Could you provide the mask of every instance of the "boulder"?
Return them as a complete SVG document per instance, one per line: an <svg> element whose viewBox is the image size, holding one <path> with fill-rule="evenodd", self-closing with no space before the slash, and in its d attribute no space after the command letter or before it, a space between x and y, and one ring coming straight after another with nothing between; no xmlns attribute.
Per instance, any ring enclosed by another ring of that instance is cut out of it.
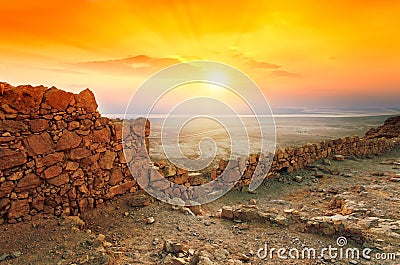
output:
<svg viewBox="0 0 400 265"><path fill-rule="evenodd" d="M57 89L58 88L51 87L44 95L44 102L54 108L60 111L62 111L66 110L69 105L73 100L74 98L74 94L72 93Z"/></svg>
<svg viewBox="0 0 400 265"><path fill-rule="evenodd" d="M234 215L233 208L229 206L223 206L222 208L221 217L228 219L234 219Z"/></svg>
<svg viewBox="0 0 400 265"><path fill-rule="evenodd" d="M41 179L37 176L34 174L29 174L20 180L19 181L15 189L15 192L19 192L28 190L38 187L41 183Z"/></svg>
<svg viewBox="0 0 400 265"><path fill-rule="evenodd" d="M51 166L59 162L63 161L64 155L64 153L60 152L55 152L57 153L50 154L45 156L41 158L37 158L35 159L36 163L36 167L39 168Z"/></svg>
<svg viewBox="0 0 400 265"><path fill-rule="evenodd" d="M100 130L95 130L93 133L93 142L98 143L106 143L110 142L110 138L111 136L110 129L107 127Z"/></svg>
<svg viewBox="0 0 400 265"><path fill-rule="evenodd" d="M56 150L59 151L63 150L67 150L75 148L79 146L82 140L82 138L74 132L70 132L72 131L65 130L63 134L56 144Z"/></svg>
<svg viewBox="0 0 400 265"><path fill-rule="evenodd" d="M24 153L20 151L16 151L4 148L5 149L1 148L3 149L0 149L0 170L11 168L25 164L27 162L26 158L25 153Z"/></svg>
<svg viewBox="0 0 400 265"><path fill-rule="evenodd" d="M11 202L11 206L9 211L8 214L8 218L11 219L15 219L24 216L28 215L30 208L28 201L29 200L17 200Z"/></svg>
<svg viewBox="0 0 400 265"><path fill-rule="evenodd" d="M9 120L0 120L0 131L4 131L12 133L16 133L28 131L28 127L25 123L21 121Z"/></svg>
<svg viewBox="0 0 400 265"><path fill-rule="evenodd" d="M38 111L43 98L43 96L47 88L43 86L32 87L31 85L14 87L7 85L5 89L4 93L2 97L0 97L0 105L6 104L20 113L25 114L31 114Z"/></svg>
<svg viewBox="0 0 400 265"><path fill-rule="evenodd" d="M69 182L69 174L65 172L65 173L60 174L60 175L50 179L46 179L48 180L46 181L52 185L56 186L60 186L65 184Z"/></svg>
<svg viewBox="0 0 400 265"><path fill-rule="evenodd" d="M46 154L54 152L54 145L53 141L51 137L47 132L44 132L38 135L32 135L24 139L25 144L27 148L28 149L35 155L39 155Z"/></svg>
<svg viewBox="0 0 400 265"><path fill-rule="evenodd" d="M30 127L32 132L36 133L37 132L41 132L47 130L49 128L49 124L47 120L45 119L33 119L35 120L30 120L29 123Z"/></svg>
<svg viewBox="0 0 400 265"><path fill-rule="evenodd" d="M11 181L6 181L0 184L0 198L5 197L6 195L11 193L15 187L14 183Z"/></svg>
<svg viewBox="0 0 400 265"><path fill-rule="evenodd" d="M85 109L86 111L91 112L96 112L98 106L94 96L93 92L88 89L86 89L82 91L77 95L75 95L75 98L77 107L81 107Z"/></svg>
<svg viewBox="0 0 400 265"><path fill-rule="evenodd" d="M85 148L76 148L78 149L73 149L70 154L70 159L75 160L79 160L90 156L91 155L91 151Z"/></svg>
<svg viewBox="0 0 400 265"><path fill-rule="evenodd" d="M114 169L111 173L111 177L108 183L113 186L119 183L123 180L123 176L122 171L118 168Z"/></svg>
<svg viewBox="0 0 400 265"><path fill-rule="evenodd" d="M113 166L114 161L116 157L116 153L108 150L102 156L99 162L99 164L100 168L105 169L111 169Z"/></svg>
<svg viewBox="0 0 400 265"><path fill-rule="evenodd" d="M44 171L43 178L48 179L53 178L61 174L62 170L62 167L57 165L56 165L48 168Z"/></svg>
<svg viewBox="0 0 400 265"><path fill-rule="evenodd" d="M123 194L128 191L134 186L136 182L134 181L130 181L125 183L124 183L120 185L111 187L108 192L105 196L105 199L110 199L117 195L119 195Z"/></svg>

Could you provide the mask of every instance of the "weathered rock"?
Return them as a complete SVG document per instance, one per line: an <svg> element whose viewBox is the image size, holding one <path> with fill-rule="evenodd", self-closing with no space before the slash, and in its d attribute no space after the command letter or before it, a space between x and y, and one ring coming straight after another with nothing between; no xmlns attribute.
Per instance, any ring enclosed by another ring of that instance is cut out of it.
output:
<svg viewBox="0 0 400 265"><path fill-rule="evenodd" d="M111 175L109 182L109 184L113 186L119 183L123 180L124 177L121 170L119 168L115 168L117 169L112 170Z"/></svg>
<svg viewBox="0 0 400 265"><path fill-rule="evenodd" d="M111 187L108 192L105 196L106 199L110 199L117 195L120 195L125 193L126 192L135 185L136 182L134 181L130 181L125 183L124 183L120 185Z"/></svg>
<svg viewBox="0 0 400 265"><path fill-rule="evenodd" d="M375 128L370 129L365 135L365 138L368 139L380 138L383 137L391 139L391 138L395 138L400 136L400 116L396 116L398 117L392 117L387 119L381 127Z"/></svg>
<svg viewBox="0 0 400 265"><path fill-rule="evenodd" d="M19 217L28 215L30 209L29 205L28 200L17 200L11 202L11 206L9 211L8 214L8 218L11 219L19 218Z"/></svg>
<svg viewBox="0 0 400 265"><path fill-rule="evenodd" d="M3 96L0 99L0 103L2 104L6 103L12 108L23 114L30 114L36 112L39 108L43 98L44 93L47 89L43 86L39 86L35 87L29 86L19 86L14 88L9 86L9 87L5 89Z"/></svg>
<svg viewBox="0 0 400 265"><path fill-rule="evenodd" d="M150 217L146 218L146 224L153 224L155 221L154 217Z"/></svg>
<svg viewBox="0 0 400 265"><path fill-rule="evenodd" d="M166 240L163 247L164 251L168 252L169 253L177 254L182 252L185 246L179 243L168 240Z"/></svg>
<svg viewBox="0 0 400 265"><path fill-rule="evenodd" d="M69 174L65 172L53 178L47 179L47 182L55 186L60 186L65 184L69 182Z"/></svg>
<svg viewBox="0 0 400 265"><path fill-rule="evenodd" d="M85 109L86 111L91 112L96 112L98 106L94 96L93 92L88 89L86 89L82 91L77 95L75 96L76 104L77 102L77 107L81 107Z"/></svg>
<svg viewBox="0 0 400 265"><path fill-rule="evenodd" d="M38 187L41 183L41 179L37 176L34 174L29 174L25 176L25 177L18 181L18 183L15 189L15 192L19 192L28 190L34 188Z"/></svg>
<svg viewBox="0 0 400 265"><path fill-rule="evenodd" d="M44 132L38 135L32 135L24 139L26 147L35 155L39 155L46 154L54 152L54 145L53 141L51 137L47 132Z"/></svg>
<svg viewBox="0 0 400 265"><path fill-rule="evenodd" d="M93 142L98 143L106 143L110 142L110 138L111 134L110 130L108 127L100 130L95 130L93 133Z"/></svg>
<svg viewBox="0 0 400 265"><path fill-rule="evenodd" d="M13 181L21 179L24 175L24 172L20 171L16 172L9 177L8 176L8 180Z"/></svg>
<svg viewBox="0 0 400 265"><path fill-rule="evenodd" d="M334 155L333 159L337 161L341 161L345 160L345 157L342 155Z"/></svg>
<svg viewBox="0 0 400 265"><path fill-rule="evenodd" d="M299 183L303 181L303 177L301 176L295 176L295 181Z"/></svg>
<svg viewBox="0 0 400 265"><path fill-rule="evenodd" d="M111 169L113 166L114 161L116 157L116 153L111 151L106 151L102 156L99 162L99 164L100 168L105 169Z"/></svg>
<svg viewBox="0 0 400 265"><path fill-rule="evenodd" d="M71 150L70 157L71 160L79 160L90 156L91 155L91 151L85 148L79 148Z"/></svg>
<svg viewBox="0 0 400 265"><path fill-rule="evenodd" d="M33 198L32 203L32 207L38 211L42 211L44 207L44 202L45 200L43 196L40 195Z"/></svg>
<svg viewBox="0 0 400 265"><path fill-rule="evenodd" d="M79 167L79 163L71 161L68 161L66 165L65 170L72 171L74 171L78 169Z"/></svg>
<svg viewBox="0 0 400 265"><path fill-rule="evenodd" d="M171 177L177 174L177 170L175 166L173 165L168 165L164 168L165 174L165 176L170 177Z"/></svg>
<svg viewBox="0 0 400 265"><path fill-rule="evenodd" d="M234 219L234 215L233 208L229 206L223 206L222 208L221 217L229 219Z"/></svg>
<svg viewBox="0 0 400 265"><path fill-rule="evenodd" d="M72 102L74 98L74 94L72 93L57 89L53 87L48 90L44 95L44 103L45 103L56 109L60 111L63 111L67 109L68 105Z"/></svg>
<svg viewBox="0 0 400 265"><path fill-rule="evenodd" d="M10 204L10 199L6 198L2 198L1 200L0 198L0 210L1 210Z"/></svg>
<svg viewBox="0 0 400 265"><path fill-rule="evenodd" d="M64 157L64 153L60 152L58 152L51 154L47 155L42 158L36 158L36 167L39 168L51 166L59 162L63 161Z"/></svg>
<svg viewBox="0 0 400 265"><path fill-rule="evenodd" d="M11 133L15 133L24 132L28 131L28 127L25 123L21 121L9 120L0 120L0 131L6 131Z"/></svg>
<svg viewBox="0 0 400 265"><path fill-rule="evenodd" d="M0 198L2 198L8 194L10 194L12 190L13 190L15 186L13 182L11 181L6 181L0 184Z"/></svg>
<svg viewBox="0 0 400 265"><path fill-rule="evenodd" d="M44 171L43 178L48 179L55 177L61 174L62 170L62 167L57 165L55 165L48 168Z"/></svg>
<svg viewBox="0 0 400 265"><path fill-rule="evenodd" d="M25 154L23 152L0 148L0 170L11 168L25 164L27 162Z"/></svg>
<svg viewBox="0 0 400 265"><path fill-rule="evenodd" d="M31 127L32 132L41 132L46 130L49 129L49 122L45 119L34 119L29 121L30 129Z"/></svg>
<svg viewBox="0 0 400 265"><path fill-rule="evenodd" d="M56 150L58 151L67 150L75 148L79 146L82 140L82 138L74 132L68 131L69 130L65 130L63 133L63 134L56 144Z"/></svg>

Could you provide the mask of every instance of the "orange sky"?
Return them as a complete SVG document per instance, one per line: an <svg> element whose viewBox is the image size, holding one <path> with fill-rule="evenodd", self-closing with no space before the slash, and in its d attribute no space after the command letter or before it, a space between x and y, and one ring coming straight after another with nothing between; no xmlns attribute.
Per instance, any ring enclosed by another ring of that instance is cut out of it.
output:
<svg viewBox="0 0 400 265"><path fill-rule="evenodd" d="M400 106L400 1L282 1L278 0L264 1L146 1L111 0L73 0L69 1L47 0L0 1L0 79L13 84L43 84L77 92L89 86L95 93L100 103L100 110L104 113L123 111L133 90L150 75L161 68L182 61L197 59L215 60L235 66L253 78L263 90L273 107L351 107Z"/></svg>

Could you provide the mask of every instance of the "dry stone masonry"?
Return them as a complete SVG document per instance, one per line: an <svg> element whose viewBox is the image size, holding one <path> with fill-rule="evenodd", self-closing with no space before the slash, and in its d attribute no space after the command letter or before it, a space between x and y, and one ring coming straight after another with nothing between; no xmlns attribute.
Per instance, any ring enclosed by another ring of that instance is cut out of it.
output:
<svg viewBox="0 0 400 265"><path fill-rule="evenodd" d="M272 167L269 171L264 164L255 169L260 157L257 153L236 161L233 167L226 169L228 161L221 160L217 169L203 174L194 174L161 161L150 165L145 158L149 151L148 137L150 133L150 122L143 118L132 121L132 126L128 126L131 146L126 152L133 152L131 161L126 161L123 150L122 139L123 122L102 117L97 110L97 104L92 92L87 89L77 94L70 93L54 88L23 86L14 87L6 83L0 83L4 90L0 98L0 224L5 222L12 223L30 219L40 212L57 215L78 215L87 209L99 206L105 201L127 192L136 193L140 188L126 165L129 164L135 175L147 175L148 182L143 185L157 188L172 189L172 185L168 187L157 187L160 179L154 178L154 170L158 170L164 177L184 187L196 186L217 178L225 169L234 179L241 170L245 170L238 186L248 186L252 175L274 177L283 172L290 172L304 168L307 164L322 158L333 157L340 160L347 156L362 156L381 153L394 148L399 142L398 122L393 126L393 120L377 131L371 131L365 138L349 137L321 142L298 147L279 150L269 156L272 161ZM189 198L185 188L171 190L178 198L182 193ZM146 128L143 133L139 128Z"/></svg>
<svg viewBox="0 0 400 265"><path fill-rule="evenodd" d="M232 179L236 179L235 175L239 174L244 167L244 172L237 185L239 187L248 186L253 176L257 177L264 176L271 178L279 176L283 173L288 173L305 168L309 164L317 160L325 158L331 158L335 160L343 160L346 156L363 157L370 155L378 155L382 153L393 149L395 146L400 144L400 138L397 136L390 139L386 138L373 138L367 139L356 136L347 137L294 147L289 147L282 149L277 149L274 155L269 155L270 159L273 157L272 165L269 171L266 165L262 164L258 167L257 166L260 156L259 154L251 154L248 159L241 158L234 162L232 168L226 168L228 164L229 160L220 160L217 168L208 173L200 174L191 174L185 170L177 168L173 165L170 165L164 161L155 162L155 165L161 174L175 183L190 186L200 185L217 178L225 171L229 176L232 175ZM261 161L268 161L268 159L261 159Z"/></svg>
<svg viewBox="0 0 400 265"><path fill-rule="evenodd" d="M13 223L23 220L28 220L34 215L40 212L57 215L77 215L86 209L94 207L119 194L137 191L136 183L126 166L122 146L122 123L101 117L97 110L97 104L92 92L87 89L77 95L54 88L23 86L13 87L3 82L4 92L0 97L0 223L6 222ZM136 135L138 148L142 148L143 138Z"/></svg>

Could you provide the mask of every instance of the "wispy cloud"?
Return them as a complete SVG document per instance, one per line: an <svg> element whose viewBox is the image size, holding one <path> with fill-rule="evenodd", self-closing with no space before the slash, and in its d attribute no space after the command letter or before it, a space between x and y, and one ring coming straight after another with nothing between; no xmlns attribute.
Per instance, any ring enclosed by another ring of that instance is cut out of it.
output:
<svg viewBox="0 0 400 265"><path fill-rule="evenodd" d="M301 77L300 74L290 72L283 70L273 70L272 72L271 70L271 75L278 77L282 77L295 78L299 78Z"/></svg>
<svg viewBox="0 0 400 265"><path fill-rule="evenodd" d="M124 74L141 73L147 73L156 71L163 68L180 62L180 59L170 58L162 58L152 57L145 55L139 55L135 56L125 58L96 61L79 62L73 65L79 68L84 69L98 71L106 73L117 74L126 75Z"/></svg>
<svg viewBox="0 0 400 265"><path fill-rule="evenodd" d="M255 69L278 69L282 67L283 66L278 65L263 61L257 61L253 59L248 59L248 61L247 65L252 68Z"/></svg>

